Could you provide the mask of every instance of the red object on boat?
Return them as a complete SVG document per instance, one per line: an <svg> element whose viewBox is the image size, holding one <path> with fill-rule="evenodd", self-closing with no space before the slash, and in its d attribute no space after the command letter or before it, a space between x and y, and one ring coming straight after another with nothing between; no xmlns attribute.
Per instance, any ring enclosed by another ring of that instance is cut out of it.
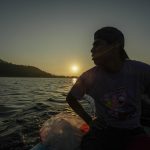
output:
<svg viewBox="0 0 150 150"><path fill-rule="evenodd" d="M80 129L83 133L87 133L89 130L90 129L88 124L85 123L81 125Z"/></svg>

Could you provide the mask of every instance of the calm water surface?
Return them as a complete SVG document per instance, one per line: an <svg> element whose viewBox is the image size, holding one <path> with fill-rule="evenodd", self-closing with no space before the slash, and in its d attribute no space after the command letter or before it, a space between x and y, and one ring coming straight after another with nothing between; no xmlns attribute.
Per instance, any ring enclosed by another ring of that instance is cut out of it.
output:
<svg viewBox="0 0 150 150"><path fill-rule="evenodd" d="M65 99L68 92L75 82L76 79L68 78L5 78L1 77L0 80L0 139L1 143L0 145L0 149L7 149L7 150L11 149L20 150L24 149L25 150L30 149L34 145L39 142L39 130L43 122L51 116L63 111L67 111L72 112L72 111L66 102ZM88 111L88 105L85 104L85 109L86 107ZM83 102L83 106L84 104L86 102Z"/></svg>

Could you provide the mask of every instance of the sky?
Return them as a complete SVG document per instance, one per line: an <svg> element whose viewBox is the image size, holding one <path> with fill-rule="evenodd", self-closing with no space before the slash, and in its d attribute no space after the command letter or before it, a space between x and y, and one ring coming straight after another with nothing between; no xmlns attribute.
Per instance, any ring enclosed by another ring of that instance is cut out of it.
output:
<svg viewBox="0 0 150 150"><path fill-rule="evenodd" d="M149 20L150 12L150 0L0 0L0 59L17 64L26 65L31 65L53 74L60 75L78 75L94 66L94 64L91 59L91 55L90 51L92 47L93 39L93 35L95 31L105 26L113 26L122 31L125 37L125 49L131 59L138 60L150 64L150 18ZM74 65L78 66L78 71L74 71L69 68Z"/></svg>

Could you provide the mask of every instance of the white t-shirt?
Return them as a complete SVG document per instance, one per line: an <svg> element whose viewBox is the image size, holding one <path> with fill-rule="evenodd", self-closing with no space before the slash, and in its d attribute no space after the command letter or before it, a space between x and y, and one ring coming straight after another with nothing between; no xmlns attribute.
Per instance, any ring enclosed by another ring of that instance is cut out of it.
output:
<svg viewBox="0 0 150 150"><path fill-rule="evenodd" d="M96 113L97 117L103 116L104 119L107 125L109 126L121 128L127 128L131 129L133 128L140 127L141 126L140 122L141 110L141 96L146 93L146 94L150 96L150 65L140 62L132 60L126 60L123 65L122 69L119 72L115 73L108 73L102 70L100 67L96 66L85 72L80 76L75 84L72 88L69 93L79 100L86 94L90 95L94 100L95 102Z"/></svg>

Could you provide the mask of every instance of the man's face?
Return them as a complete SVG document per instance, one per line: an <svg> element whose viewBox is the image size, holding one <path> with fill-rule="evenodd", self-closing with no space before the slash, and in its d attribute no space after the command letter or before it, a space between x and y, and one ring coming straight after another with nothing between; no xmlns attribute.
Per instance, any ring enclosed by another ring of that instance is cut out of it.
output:
<svg viewBox="0 0 150 150"><path fill-rule="evenodd" d="M102 66L106 66L108 62L110 62L112 59L114 54L114 50L112 49L114 49L112 45L108 44L105 40L100 39L96 39L98 40L95 40L93 44L93 48L91 50L92 55L92 59L96 65Z"/></svg>

